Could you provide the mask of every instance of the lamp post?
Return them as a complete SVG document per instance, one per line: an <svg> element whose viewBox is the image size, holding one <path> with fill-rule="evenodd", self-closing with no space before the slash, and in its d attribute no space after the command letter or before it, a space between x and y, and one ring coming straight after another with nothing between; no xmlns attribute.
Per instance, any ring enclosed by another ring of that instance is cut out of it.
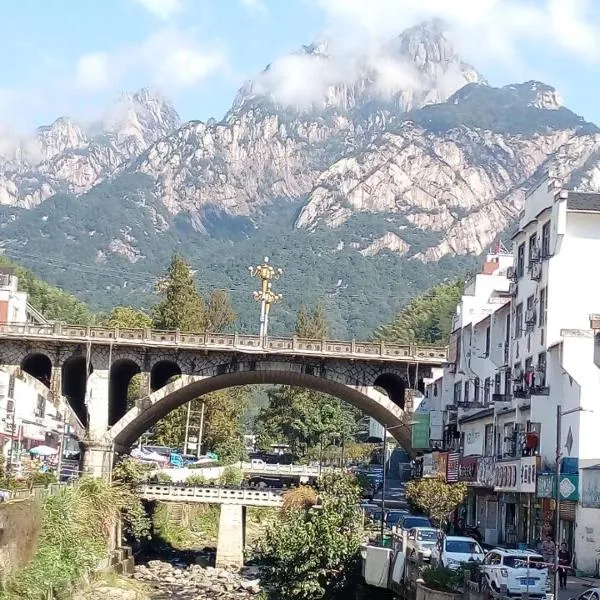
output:
<svg viewBox="0 0 600 600"><path fill-rule="evenodd" d="M594 412L579 407L563 412L561 405L557 405L557 428L556 443L555 494L555 541L554 564L554 600L558 600L559 584L559 572L558 568L559 564L560 532L560 492L559 485L562 454L561 450L562 444L562 432L561 421L563 416L579 412Z"/></svg>
<svg viewBox="0 0 600 600"><path fill-rule="evenodd" d="M410 428L414 424L414 420L407 423L403 423L390 427L384 424L383 429L384 436L383 439L383 456L382 460L383 464L382 483L381 506L380 534L381 544L383 545L384 532L385 526L385 494L387 478L386 475L387 451L387 435L389 431L402 427Z"/></svg>
<svg viewBox="0 0 600 600"><path fill-rule="evenodd" d="M263 343L267 335L268 322L270 307L273 304L281 301L283 296L272 291L272 281L278 279L282 276L283 272L282 268L274 268L269 263L269 258L265 256L263 264L256 267L250 266L248 269L251 277L256 277L261 280L261 290L253 292L254 300L261 302L260 321L260 330L259 334Z"/></svg>

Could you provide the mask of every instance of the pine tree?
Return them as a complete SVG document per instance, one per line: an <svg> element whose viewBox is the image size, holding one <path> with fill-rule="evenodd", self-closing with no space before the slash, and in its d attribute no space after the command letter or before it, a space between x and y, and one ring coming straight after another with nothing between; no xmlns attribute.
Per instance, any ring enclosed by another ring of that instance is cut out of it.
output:
<svg viewBox="0 0 600 600"><path fill-rule="evenodd" d="M153 326L159 329L170 330L178 329L184 331L202 332L206 330L206 312L204 300L197 290L190 266L178 255L174 254L164 279L158 284L157 289L163 299L152 309Z"/></svg>
<svg viewBox="0 0 600 600"><path fill-rule="evenodd" d="M206 313L207 330L212 333L217 333L225 330L235 323L237 319L237 315L232 306L230 297L225 290L216 289L211 292Z"/></svg>
<svg viewBox="0 0 600 600"><path fill-rule="evenodd" d="M328 327L323 305L319 302L310 311L303 303L297 313L296 324L296 336L308 339L321 339L327 337Z"/></svg>

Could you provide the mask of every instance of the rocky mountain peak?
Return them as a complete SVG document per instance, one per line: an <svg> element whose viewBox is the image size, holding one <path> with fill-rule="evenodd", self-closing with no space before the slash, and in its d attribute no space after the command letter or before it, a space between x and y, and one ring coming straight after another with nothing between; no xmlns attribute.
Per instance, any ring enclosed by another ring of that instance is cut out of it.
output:
<svg viewBox="0 0 600 600"><path fill-rule="evenodd" d="M87 136L82 127L68 117L63 116L57 119L50 125L39 127L36 133L36 136L41 154L38 158L41 160L48 160L68 149L80 148L86 146L88 142Z"/></svg>
<svg viewBox="0 0 600 600"><path fill-rule="evenodd" d="M551 86L538 81L532 80L521 84L512 84L504 88L512 93L529 106L546 110L558 110L562 105L562 101L558 93L555 88Z"/></svg>

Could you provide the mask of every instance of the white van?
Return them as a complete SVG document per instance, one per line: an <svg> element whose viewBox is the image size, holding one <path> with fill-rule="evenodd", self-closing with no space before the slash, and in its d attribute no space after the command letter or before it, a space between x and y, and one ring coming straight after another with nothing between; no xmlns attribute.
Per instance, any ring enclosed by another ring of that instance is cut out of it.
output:
<svg viewBox="0 0 600 600"><path fill-rule="evenodd" d="M482 568L484 575L484 584L495 592L500 593L505 586L508 596L520 596L527 593L531 598L541 598L546 596L546 590L548 575L548 570L541 555L532 551L497 548L487 553L483 562Z"/></svg>

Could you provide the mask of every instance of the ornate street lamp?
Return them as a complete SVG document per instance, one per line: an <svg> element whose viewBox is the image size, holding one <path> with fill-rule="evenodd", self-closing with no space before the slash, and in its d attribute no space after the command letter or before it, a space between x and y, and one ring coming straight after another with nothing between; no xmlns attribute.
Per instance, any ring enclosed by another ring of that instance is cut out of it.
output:
<svg viewBox="0 0 600 600"><path fill-rule="evenodd" d="M280 278L283 274L283 269L272 267L269 263L269 258L265 256L263 264L256 267L252 266L248 267L251 277L256 277L261 280L261 287L260 291L253 291L254 300L261 302L260 323L260 330L259 334L263 343L265 342L267 335L269 313L271 304L280 302L283 298L282 294L273 292L271 287L272 281Z"/></svg>

